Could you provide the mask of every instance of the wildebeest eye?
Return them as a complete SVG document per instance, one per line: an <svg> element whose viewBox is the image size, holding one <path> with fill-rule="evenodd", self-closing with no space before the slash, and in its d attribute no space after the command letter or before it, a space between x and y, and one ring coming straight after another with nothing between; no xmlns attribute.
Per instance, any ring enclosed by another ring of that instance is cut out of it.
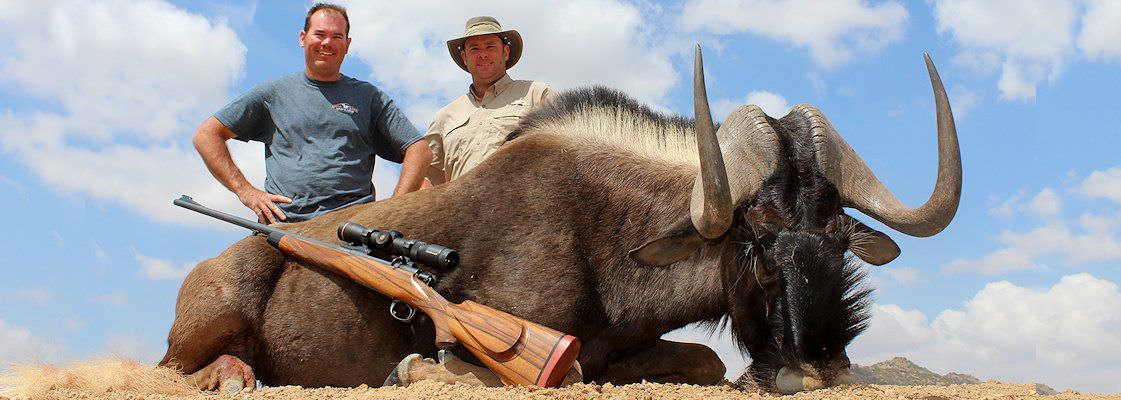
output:
<svg viewBox="0 0 1121 400"><path fill-rule="evenodd" d="M750 227L753 235L758 242L773 242L777 236L781 232L781 228L778 224L767 222L752 223Z"/></svg>

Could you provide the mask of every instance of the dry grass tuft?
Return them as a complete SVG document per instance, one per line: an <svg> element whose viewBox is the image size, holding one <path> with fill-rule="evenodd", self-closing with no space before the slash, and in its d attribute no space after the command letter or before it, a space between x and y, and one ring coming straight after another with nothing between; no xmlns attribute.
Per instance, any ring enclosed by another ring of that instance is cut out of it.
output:
<svg viewBox="0 0 1121 400"><path fill-rule="evenodd" d="M168 368L141 364L136 361L123 358L106 358L89 361L72 363L63 367L58 367L44 363L36 363L13 366L0 377L0 396L16 399L28 399L51 398L54 390L61 390L72 393L77 392L92 395L106 394L112 392L131 392L142 394L188 395L202 393L179 372Z"/></svg>

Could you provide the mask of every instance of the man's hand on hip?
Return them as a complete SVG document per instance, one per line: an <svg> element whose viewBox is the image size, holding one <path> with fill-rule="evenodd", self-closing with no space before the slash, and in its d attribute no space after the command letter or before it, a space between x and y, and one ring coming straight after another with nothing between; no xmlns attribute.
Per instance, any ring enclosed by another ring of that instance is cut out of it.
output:
<svg viewBox="0 0 1121 400"><path fill-rule="evenodd" d="M276 203L291 203L292 200L284 196L269 193L256 188L257 187L251 187L238 193L239 200L257 215L258 222L266 224L270 224L287 219L286 215L277 207Z"/></svg>

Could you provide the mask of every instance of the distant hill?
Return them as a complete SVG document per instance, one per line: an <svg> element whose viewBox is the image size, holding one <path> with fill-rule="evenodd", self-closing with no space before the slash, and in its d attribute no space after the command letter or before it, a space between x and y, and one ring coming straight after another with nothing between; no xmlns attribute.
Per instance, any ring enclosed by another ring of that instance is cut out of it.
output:
<svg viewBox="0 0 1121 400"><path fill-rule="evenodd" d="M868 366L853 365L851 371L858 381L865 384L898 385L906 386L917 385L938 385L971 384L982 383L979 379L970 375L952 372L942 375L937 374L917 365L904 357L896 357L885 361Z"/></svg>
<svg viewBox="0 0 1121 400"><path fill-rule="evenodd" d="M960 384L975 384L982 383L979 379L970 375L952 372L942 375L937 374L917 365L903 357L896 357L885 361L868 366L853 365L851 371L859 383L885 385L908 386L930 385L941 386ZM1053 395L1059 392L1044 384L1034 383L1035 395Z"/></svg>

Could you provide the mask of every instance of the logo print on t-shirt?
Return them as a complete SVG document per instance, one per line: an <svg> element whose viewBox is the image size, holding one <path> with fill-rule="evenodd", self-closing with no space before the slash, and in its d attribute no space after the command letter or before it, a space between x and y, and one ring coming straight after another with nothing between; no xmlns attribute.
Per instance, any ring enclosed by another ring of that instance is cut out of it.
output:
<svg viewBox="0 0 1121 400"><path fill-rule="evenodd" d="M357 109L347 103L337 103L332 105L333 108L341 112L348 114L353 114L357 113Z"/></svg>

